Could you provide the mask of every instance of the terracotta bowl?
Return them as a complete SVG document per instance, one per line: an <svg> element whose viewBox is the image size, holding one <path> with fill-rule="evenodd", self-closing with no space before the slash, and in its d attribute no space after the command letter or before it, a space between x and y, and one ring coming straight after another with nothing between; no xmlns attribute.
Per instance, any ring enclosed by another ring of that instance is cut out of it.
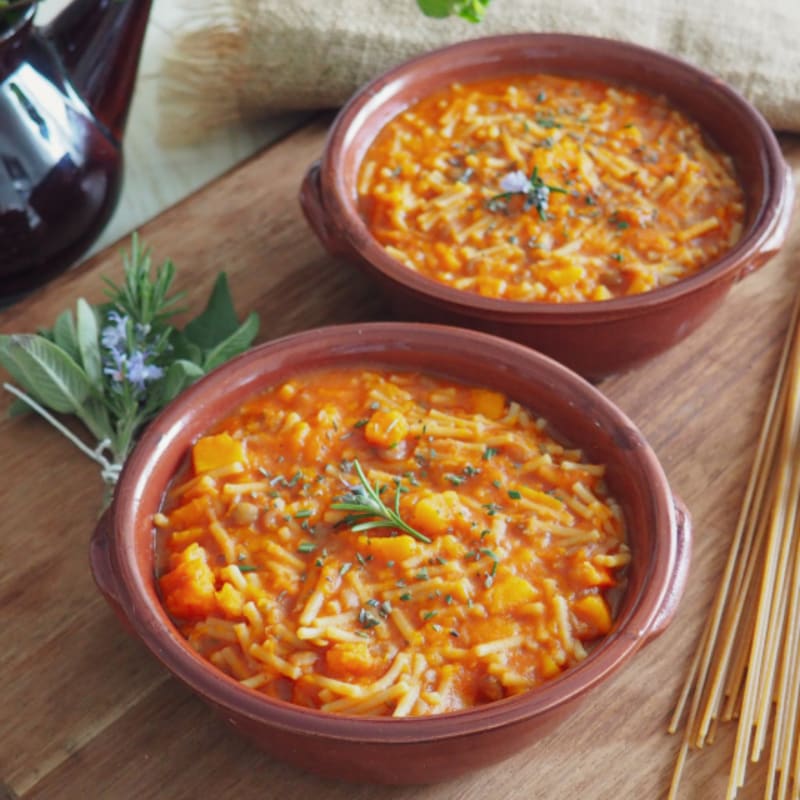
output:
<svg viewBox="0 0 800 800"><path fill-rule="evenodd" d="M594 380L635 366L679 342L707 318L737 281L767 262L780 248L786 237L793 201L791 176L772 131L758 112L737 92L713 76L670 56L631 44L598 38L558 34L521 34L474 40L436 51L396 67L362 88L341 111L330 130L322 158L307 171L299 199L311 226L329 252L359 266L382 287L395 314L400 318L457 324L491 332L533 346ZM526 72L539 72L607 79L662 94L700 123L717 145L732 156L746 196L746 220L741 240L728 253L696 275L649 293L606 301L558 305L487 298L438 283L411 270L389 256L372 236L357 211L356 181L360 163L378 131L397 114L422 97L453 82Z"/></svg>
<svg viewBox="0 0 800 800"><path fill-rule="evenodd" d="M91 565L98 586L118 615L163 665L263 749L302 768L340 779L388 783L426 783L445 779L500 760L545 735L595 689L627 663L641 647L663 631L672 618L685 584L690 554L690 520L684 507L673 495L655 455L633 424L591 385L556 362L515 343L481 333L445 327L402 323L378 323L335 327L298 334L258 347L221 367L179 397L150 425L122 472L112 505L98 524L91 543ZM549 419L563 440L582 446L590 458L608 464L607 482L625 512L633 558L615 629L579 664L555 680L527 693L466 711L405 719L354 717L307 709L265 696L244 687L198 656L188 645L161 607L154 577L153 514L158 510L166 488L195 439L252 395L299 373L314 368L356 364L385 365L398 369L422 370L475 384L477 364L480 368L479 382L502 391Z"/></svg>

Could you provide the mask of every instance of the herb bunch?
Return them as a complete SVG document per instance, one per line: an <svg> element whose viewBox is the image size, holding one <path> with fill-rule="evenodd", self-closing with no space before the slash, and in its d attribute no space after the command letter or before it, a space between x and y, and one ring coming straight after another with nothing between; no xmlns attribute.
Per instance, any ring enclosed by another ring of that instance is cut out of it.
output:
<svg viewBox="0 0 800 800"><path fill-rule="evenodd" d="M17 398L10 413L35 410L101 466L101 474L107 485L113 485L142 428L167 404L194 381L251 345L259 326L258 316L252 312L241 324L235 314L225 273L219 274L204 311L181 330L173 326L171 320L178 313L181 294L170 292L176 269L169 259L154 271L150 251L143 249L134 233L129 254L124 255L124 280L120 286L106 279L108 302L92 306L81 297L74 310L65 310L56 320L53 329L30 333L0 335L0 363L19 386L2 385ZM98 443L93 450L50 413L75 415Z"/></svg>
<svg viewBox="0 0 800 800"><path fill-rule="evenodd" d="M491 0L417 0L419 7L426 16L437 18L443 18L456 15L472 23L477 23L481 21Z"/></svg>

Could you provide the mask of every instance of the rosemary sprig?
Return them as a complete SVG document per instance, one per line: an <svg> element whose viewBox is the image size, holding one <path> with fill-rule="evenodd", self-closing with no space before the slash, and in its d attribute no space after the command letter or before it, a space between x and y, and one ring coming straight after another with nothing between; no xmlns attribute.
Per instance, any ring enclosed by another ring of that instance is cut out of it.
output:
<svg viewBox="0 0 800 800"><path fill-rule="evenodd" d="M406 523L400 515L399 503L401 494L399 490L395 493L394 509L387 507L382 500L378 488L371 486L359 462L356 458L353 464L361 484L351 488L349 492L341 498L341 501L331 505L331 509L350 512L342 522L350 526L355 533L383 527L391 527L404 531L419 541L430 543L430 539Z"/></svg>
<svg viewBox="0 0 800 800"><path fill-rule="evenodd" d="M490 198L487 203L489 210L493 211L498 210L499 204L506 203L513 196L521 193L525 198L523 210L536 209L541 220L546 222L549 197L552 192L566 194L567 190L561 187L545 183L539 174L538 167L534 167L529 178L520 170L512 172L505 176L501 182L501 186L505 191Z"/></svg>

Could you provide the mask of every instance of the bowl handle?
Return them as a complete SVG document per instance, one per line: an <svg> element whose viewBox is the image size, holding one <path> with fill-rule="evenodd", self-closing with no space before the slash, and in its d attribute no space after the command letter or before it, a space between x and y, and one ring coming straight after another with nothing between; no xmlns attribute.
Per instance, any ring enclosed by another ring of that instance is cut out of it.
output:
<svg viewBox="0 0 800 800"><path fill-rule="evenodd" d="M765 240L756 254L745 264L736 277L737 282L762 267L777 254L786 240L793 212L795 190L791 170L785 162L781 161L783 171L782 180L783 187L778 199L778 208Z"/></svg>
<svg viewBox="0 0 800 800"><path fill-rule="evenodd" d="M130 629L129 623L120 603L115 572L111 562L109 547L112 530L113 505L106 509L98 521L93 534L91 538L89 556L91 570L96 584L102 594L120 620Z"/></svg>
<svg viewBox="0 0 800 800"><path fill-rule="evenodd" d="M648 643L663 633L672 621L676 612L687 582L692 546L692 526L691 519L688 509L679 497L673 494L673 501L676 514L676 530L677 550L673 566L673 572L669 578L665 597L650 630L645 636L643 644Z"/></svg>
<svg viewBox="0 0 800 800"><path fill-rule="evenodd" d="M300 205L310 226L328 252L335 256L341 256L347 254L347 249L340 239L330 227L328 213L325 207L322 195L321 174L321 165L318 159L308 169L303 179L299 195Z"/></svg>

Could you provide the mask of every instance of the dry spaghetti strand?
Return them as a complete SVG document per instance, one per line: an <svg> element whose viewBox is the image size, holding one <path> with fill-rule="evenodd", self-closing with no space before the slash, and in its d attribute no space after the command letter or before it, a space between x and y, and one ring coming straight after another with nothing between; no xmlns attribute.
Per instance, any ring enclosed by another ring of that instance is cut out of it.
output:
<svg viewBox="0 0 800 800"><path fill-rule="evenodd" d="M690 747L699 749L712 742L718 723L739 717L726 799L733 800L743 785L748 761L758 761L772 732L765 798L796 797L800 767L800 702L800 537L800 298L798 294L762 426L756 452L725 569L698 648L669 726L670 733L676 732L685 716L685 726L669 793L670 800L675 800Z"/></svg>

